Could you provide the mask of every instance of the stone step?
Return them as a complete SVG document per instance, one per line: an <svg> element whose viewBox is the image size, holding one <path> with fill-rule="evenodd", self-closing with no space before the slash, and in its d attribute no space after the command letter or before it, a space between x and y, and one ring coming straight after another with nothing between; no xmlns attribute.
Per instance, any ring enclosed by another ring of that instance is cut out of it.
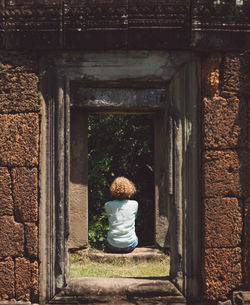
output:
<svg viewBox="0 0 250 305"><path fill-rule="evenodd" d="M168 255L158 249L151 247L137 247L139 248L135 248L133 252L124 254L118 253L108 253L103 251L93 250L95 251L91 250L83 252L88 256L88 258L94 261L109 262L113 260L114 259L118 259L122 261L132 261L130 260L141 262L139 261L158 260L165 259Z"/></svg>
<svg viewBox="0 0 250 305"><path fill-rule="evenodd" d="M54 303L61 304L61 300L67 300L67 304L73 304L77 302L79 304L99 304L103 303L113 305L138 304L149 304L154 305L158 304L179 305L186 305L186 301L184 297L181 293L168 278L71 278L68 284L54 299Z"/></svg>

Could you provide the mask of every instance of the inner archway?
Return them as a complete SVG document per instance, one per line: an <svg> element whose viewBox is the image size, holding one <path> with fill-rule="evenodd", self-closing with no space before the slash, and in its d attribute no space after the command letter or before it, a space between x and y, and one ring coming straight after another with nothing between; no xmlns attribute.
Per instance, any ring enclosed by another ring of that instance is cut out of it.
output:
<svg viewBox="0 0 250 305"><path fill-rule="evenodd" d="M164 248L168 245L167 235L168 227L166 184L167 180L162 166L166 161L166 124L165 120L166 90L162 88L130 88L110 87L108 83L103 87L83 87L77 83L71 85L73 102L70 112L70 224L69 249L79 249L88 247L90 238L91 245L99 246L104 243L107 225L103 213L103 206L105 202L110 200L109 187L113 179L117 176L125 176L134 181L138 189L137 196L140 206L137 224L141 246L149 245ZM92 157L94 158L91 166Z"/></svg>

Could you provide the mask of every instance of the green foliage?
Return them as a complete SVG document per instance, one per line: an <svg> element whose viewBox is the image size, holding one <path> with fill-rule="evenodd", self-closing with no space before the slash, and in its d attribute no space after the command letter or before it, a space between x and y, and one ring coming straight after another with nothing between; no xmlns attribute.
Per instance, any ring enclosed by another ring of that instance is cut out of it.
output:
<svg viewBox="0 0 250 305"><path fill-rule="evenodd" d="M42 95L41 91L38 91L38 100L41 101L42 99Z"/></svg>
<svg viewBox="0 0 250 305"><path fill-rule="evenodd" d="M0 63L0 71L4 71L2 72L6 71L6 69L3 63L1 61Z"/></svg>
<svg viewBox="0 0 250 305"><path fill-rule="evenodd" d="M107 234L109 227L108 228L108 223L106 215L104 213L101 215L92 215L91 220L91 222L89 226L89 243L91 247L99 248L102 249L104 248L104 244Z"/></svg>
<svg viewBox="0 0 250 305"><path fill-rule="evenodd" d="M88 184L89 190L89 240L91 245L97 247L103 247L103 242L106 236L107 219L104 218L104 211L103 207L105 202L111 200L110 196L109 187L116 176L124 176L132 180L138 189L135 198L139 203L139 209L136 224L136 231L139 238L140 245L146 245L153 244L154 224L154 205L153 160L153 129L152 116L144 115L123 115L101 114L94 115L89 115L88 136L89 146L89 180Z"/></svg>
<svg viewBox="0 0 250 305"><path fill-rule="evenodd" d="M36 82L39 83L43 78L47 72L44 70L45 71L41 71L37 77L36 75Z"/></svg>
<svg viewBox="0 0 250 305"><path fill-rule="evenodd" d="M42 107L39 103L37 106L37 110L40 111L42 110Z"/></svg>
<svg viewBox="0 0 250 305"><path fill-rule="evenodd" d="M26 83L22 78L20 82L21 82L21 88L24 88L26 84Z"/></svg>

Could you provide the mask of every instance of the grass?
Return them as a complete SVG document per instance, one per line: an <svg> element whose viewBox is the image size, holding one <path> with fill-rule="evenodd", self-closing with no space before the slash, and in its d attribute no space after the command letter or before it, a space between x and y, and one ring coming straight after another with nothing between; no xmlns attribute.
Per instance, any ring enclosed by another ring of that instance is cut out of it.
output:
<svg viewBox="0 0 250 305"><path fill-rule="evenodd" d="M70 255L70 273L71 277L116 277L114 278L123 277L164 277L169 275L169 262L170 264L169 256L165 256L164 258L150 260L141 262L135 261L125 261L118 258L114 258L110 261L102 260L98 261L92 261L88 253L74 253Z"/></svg>

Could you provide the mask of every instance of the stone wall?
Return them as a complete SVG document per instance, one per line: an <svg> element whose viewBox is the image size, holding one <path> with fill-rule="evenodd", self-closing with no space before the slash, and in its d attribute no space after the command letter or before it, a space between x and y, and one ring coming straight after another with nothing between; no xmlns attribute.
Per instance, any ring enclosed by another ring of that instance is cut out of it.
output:
<svg viewBox="0 0 250 305"><path fill-rule="evenodd" d="M213 53L202 55L201 68L201 90L202 96L201 103L202 149L202 166L203 188L202 194L203 212L203 296L205 302L230 299L232 290L243 289L250 290L250 224L249 163L250 111L249 107L250 93L250 53L239 54ZM0 52L0 221L0 300L21 300L38 302L38 203L39 193L38 178L40 105L38 88L39 78L36 55L8 52Z"/></svg>
<svg viewBox="0 0 250 305"><path fill-rule="evenodd" d="M27 54L0 52L0 59L0 179L0 292L0 300L21 300L38 302L38 270L39 266L38 257L38 171L39 147L39 107L38 90L37 63L36 58L32 58L32 54Z"/></svg>
<svg viewBox="0 0 250 305"><path fill-rule="evenodd" d="M214 300L230 298L232 290L241 288L250 289L249 283L250 273L250 237L249 198L250 194L249 186L250 182L249 167L250 163L249 154L249 135L250 66L250 53L240 54L210 54L203 56L201 73L202 77L202 113L203 141L202 161L203 183L203 219L204 223L203 258L203 270L204 298L210 300Z"/></svg>

